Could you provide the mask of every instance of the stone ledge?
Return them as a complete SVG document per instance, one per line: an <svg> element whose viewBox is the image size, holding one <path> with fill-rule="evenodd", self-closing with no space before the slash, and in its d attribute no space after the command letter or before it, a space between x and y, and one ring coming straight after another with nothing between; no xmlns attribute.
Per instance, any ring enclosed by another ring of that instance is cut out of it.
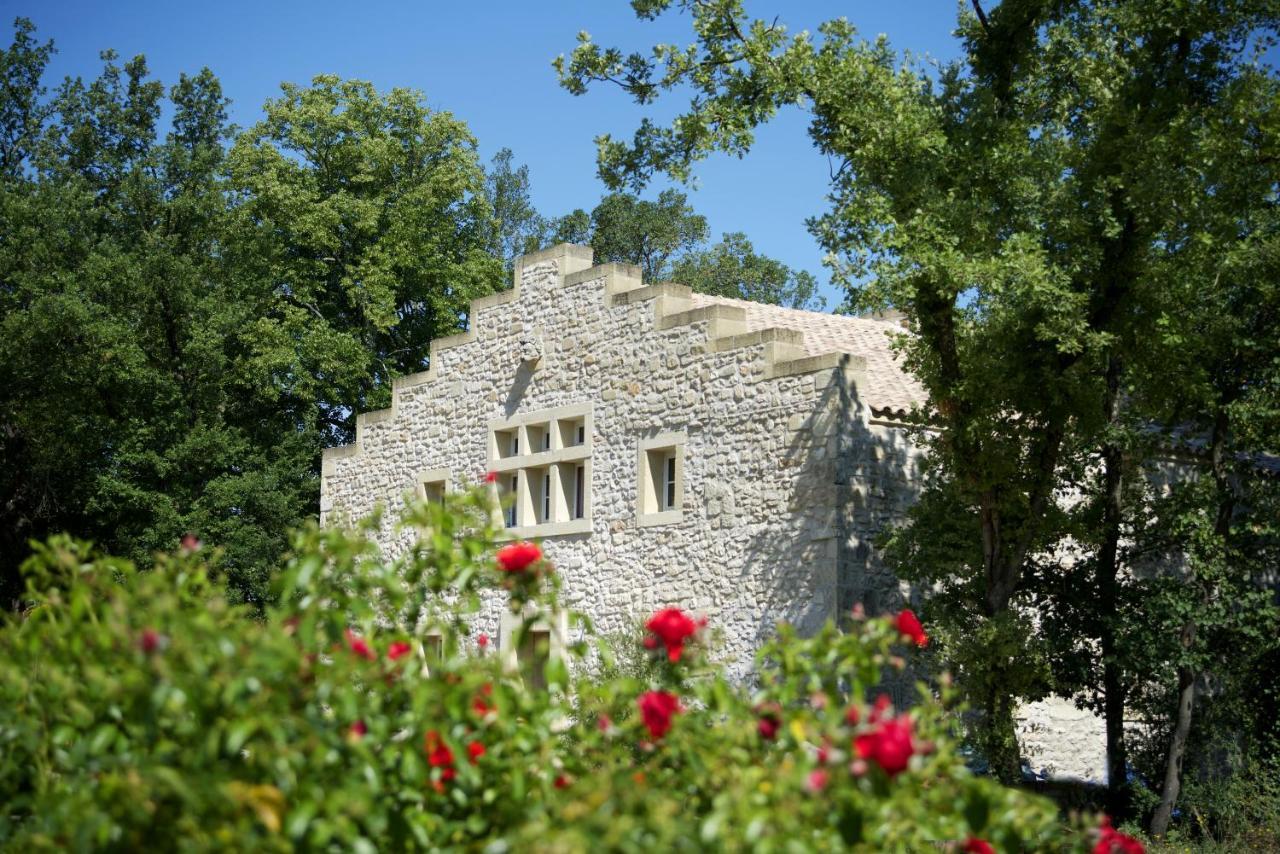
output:
<svg viewBox="0 0 1280 854"><path fill-rule="evenodd" d="M710 349L714 352L721 352L763 344L775 343L790 344L803 347L805 342L804 334L797 330L778 328L766 328L751 332L719 338L710 342Z"/></svg>
<svg viewBox="0 0 1280 854"><path fill-rule="evenodd" d="M622 279L637 282L636 288L642 281L642 269L634 265L609 262L570 273L562 277L562 287L568 287L603 278L614 280Z"/></svg>
<svg viewBox="0 0 1280 854"><path fill-rule="evenodd" d="M773 378L813 373L829 370L843 369L847 372L859 373L865 371L866 363L864 358L850 354L834 352L774 363L768 374L768 378Z"/></svg>
<svg viewBox="0 0 1280 854"><path fill-rule="evenodd" d="M708 321L714 324L718 321L727 321L745 324L746 320L746 311L738 306L710 305L662 316L657 323L657 330L664 331L680 326L690 325L694 323Z"/></svg>
<svg viewBox="0 0 1280 854"><path fill-rule="evenodd" d="M644 286L634 289L614 293L610 299L613 306L632 304L658 298L668 298L691 299L693 291L687 286L663 282Z"/></svg>

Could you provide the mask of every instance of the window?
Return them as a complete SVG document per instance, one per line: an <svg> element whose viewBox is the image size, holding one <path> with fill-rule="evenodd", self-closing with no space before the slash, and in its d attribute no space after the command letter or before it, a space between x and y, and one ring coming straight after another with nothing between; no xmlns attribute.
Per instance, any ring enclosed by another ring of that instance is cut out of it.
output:
<svg viewBox="0 0 1280 854"><path fill-rule="evenodd" d="M638 458L637 511L638 524L642 526L674 523L680 521L683 515L684 465L685 437L681 434L662 434L640 442Z"/></svg>
<svg viewBox="0 0 1280 854"><path fill-rule="evenodd" d="M579 465L575 467L575 485L573 493L573 519L580 519L584 517L585 473L585 466Z"/></svg>
<svg viewBox="0 0 1280 854"><path fill-rule="evenodd" d="M563 659L568 628L567 613L556 609L549 613L536 613L530 608L513 613L509 608L504 608L499 619L499 659L506 672L519 675L529 689L544 690L548 689L547 666L551 661Z"/></svg>
<svg viewBox="0 0 1280 854"><path fill-rule="evenodd" d="M519 429L514 429L494 431L494 457L502 459L517 457L520 453Z"/></svg>
<svg viewBox="0 0 1280 854"><path fill-rule="evenodd" d="M530 425L525 428L528 442L529 453L537 453L551 450L551 441L552 435L548 425L543 424L541 425Z"/></svg>
<svg viewBox="0 0 1280 854"><path fill-rule="evenodd" d="M581 446L585 444L586 427L584 418L566 418L558 420L561 447L566 448Z"/></svg>
<svg viewBox="0 0 1280 854"><path fill-rule="evenodd" d="M539 484L537 518L540 523L554 521L552 509L552 476L549 469L543 469L539 474L538 480Z"/></svg>
<svg viewBox="0 0 1280 854"><path fill-rule="evenodd" d="M519 476L517 472L509 477L509 497L510 503L506 510L506 526L510 528L516 527L518 518L519 488Z"/></svg>
<svg viewBox="0 0 1280 854"><path fill-rule="evenodd" d="M432 503L441 504L445 503L445 497L447 490L447 482L443 480L431 480L420 482L419 487L418 497Z"/></svg>
<svg viewBox="0 0 1280 854"><path fill-rule="evenodd" d="M546 666L550 659L551 631L530 628L525 631L517 653L517 659L520 673L527 689L538 691L545 691L547 687L546 674Z"/></svg>
<svg viewBox="0 0 1280 854"><path fill-rule="evenodd" d="M440 633L430 632L424 638L424 650L428 665L431 666L439 665L443 659L443 637Z"/></svg>
<svg viewBox="0 0 1280 854"><path fill-rule="evenodd" d="M506 510L505 521L513 536L548 536L591 532L591 410L589 405L580 404L527 413L490 424L490 470L497 472L502 484L507 487L512 505Z"/></svg>

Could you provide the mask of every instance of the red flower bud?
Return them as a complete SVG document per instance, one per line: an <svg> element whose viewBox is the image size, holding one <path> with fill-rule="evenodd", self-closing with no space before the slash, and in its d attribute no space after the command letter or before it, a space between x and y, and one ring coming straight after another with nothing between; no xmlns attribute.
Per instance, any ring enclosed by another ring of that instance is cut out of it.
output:
<svg viewBox="0 0 1280 854"><path fill-rule="evenodd" d="M396 641L389 644L387 655L390 660L395 661L406 655L411 653L412 648L409 643L401 641Z"/></svg>
<svg viewBox="0 0 1280 854"><path fill-rule="evenodd" d="M359 739L366 735L368 730L366 725L363 720L357 720L349 726L348 735L354 739Z"/></svg>
<svg viewBox="0 0 1280 854"><path fill-rule="evenodd" d="M498 478L497 472L493 471L488 471L485 475L484 479L486 483L492 484L497 482Z"/></svg>
<svg viewBox="0 0 1280 854"><path fill-rule="evenodd" d="M985 840L974 837L969 837L964 844L960 851L964 854L996 854L995 850L991 844Z"/></svg>
<svg viewBox="0 0 1280 854"><path fill-rule="evenodd" d="M829 779L829 773L824 769L819 768L810 772L806 780L806 789L812 793L817 793L822 791L828 785Z"/></svg>
<svg viewBox="0 0 1280 854"><path fill-rule="evenodd" d="M159 648L161 644L161 636L155 629L147 627L142 631L138 641L140 649L145 653L150 654L156 652Z"/></svg>
<svg viewBox="0 0 1280 854"><path fill-rule="evenodd" d="M562 789L567 788L570 784L569 778L563 774L558 774L553 782L553 786L557 789Z"/></svg>
<svg viewBox="0 0 1280 854"><path fill-rule="evenodd" d="M477 644L482 650L486 649L490 641L488 635L484 633L480 633L476 640Z"/></svg>
<svg viewBox="0 0 1280 854"><path fill-rule="evenodd" d="M480 741L471 741L467 746L469 762L473 765L477 763L478 759L485 754L486 750L485 746Z"/></svg>

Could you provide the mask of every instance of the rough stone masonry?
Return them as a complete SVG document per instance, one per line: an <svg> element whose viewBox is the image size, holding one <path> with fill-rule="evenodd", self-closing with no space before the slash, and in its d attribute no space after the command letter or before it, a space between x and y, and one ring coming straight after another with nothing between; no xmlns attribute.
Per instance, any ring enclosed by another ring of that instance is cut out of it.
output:
<svg viewBox="0 0 1280 854"><path fill-rule="evenodd" d="M629 631L656 609L671 604L705 616L723 634L721 654L732 674L746 677L756 648L782 620L809 631L860 602L872 614L901 608L910 592L883 564L875 544L880 532L900 518L918 493L921 455L905 427L906 413L925 396L895 357L891 340L905 331L893 322L814 313L702 295L674 283L642 283L638 267L593 264L589 247L562 245L517 259L513 289L472 302L468 332L433 342L428 371L396 380L390 409L359 415L355 444L325 451L322 472L321 522L400 507L406 493L431 498L497 473L499 487L514 500L506 521L513 536L539 538L562 580L566 606L587 614L601 633ZM1104 770L1100 721L1065 701L1046 701L1023 709L1022 744L1034 766L1054 774L1098 779ZM512 662L511 621L501 600L489 600L478 624ZM386 523L379 543L389 557L408 547L413 534ZM909 701L910 685L897 685L898 702Z"/></svg>

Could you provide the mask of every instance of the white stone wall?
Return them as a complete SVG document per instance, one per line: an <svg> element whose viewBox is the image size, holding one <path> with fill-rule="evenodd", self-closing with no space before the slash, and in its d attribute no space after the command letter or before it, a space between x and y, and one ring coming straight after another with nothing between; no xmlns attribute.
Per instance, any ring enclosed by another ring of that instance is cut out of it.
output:
<svg viewBox="0 0 1280 854"><path fill-rule="evenodd" d="M361 416L357 445L325 454L321 513L341 510L355 519L372 511L377 503L396 508L421 471L447 468L454 485L477 483L487 470L489 423L524 413L587 402L592 405L591 532L546 537L543 547L562 578L566 606L587 613L601 632L628 630L660 606L675 605L706 616L723 634L722 656L735 674L746 674L757 644L782 619L812 629L837 612L837 430L844 416L861 417L860 409L841 413L837 403L857 381L857 360L806 358L766 334L745 334L728 310L688 314L687 291L674 287L642 288L636 272L615 264L580 272L589 262L566 246L525 258L516 292L481 302L473 313L471 333L434 351L431 372L399 382L392 411ZM637 450L644 439L672 431L685 435L683 514L676 523L642 527L637 524ZM501 603L493 602L480 627L497 638ZM382 543L388 555L407 546L407 535L395 538L388 523ZM528 368L529 341L542 352L535 369Z"/></svg>

